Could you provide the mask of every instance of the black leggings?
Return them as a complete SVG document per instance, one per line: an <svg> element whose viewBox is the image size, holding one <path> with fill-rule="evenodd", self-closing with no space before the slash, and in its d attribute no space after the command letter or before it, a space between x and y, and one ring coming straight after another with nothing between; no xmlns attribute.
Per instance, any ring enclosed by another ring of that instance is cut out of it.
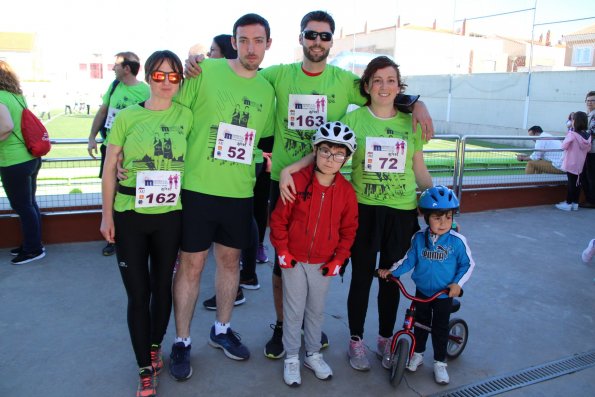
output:
<svg viewBox="0 0 595 397"><path fill-rule="evenodd" d="M386 269L390 268L393 263L404 257L410 246L412 236L419 228L416 210L398 210L383 206L375 206L359 204L358 227L355 240L351 250L352 276L348 298L348 316L351 335L363 338L364 325L368 306L370 291L377 260L377 254L380 250L379 268ZM400 297L397 285L381 280L379 284L379 290L377 300L379 320L379 335L386 337L392 337Z"/></svg>
<svg viewBox="0 0 595 397"><path fill-rule="evenodd" d="M134 211L114 212L117 261L128 298L127 320L131 339L137 362L140 368L151 365L150 348L152 344L161 344L168 325L172 306L172 296L171 292L173 268L181 241L181 211L153 215L141 214Z"/></svg>
<svg viewBox="0 0 595 397"><path fill-rule="evenodd" d="M422 324L432 328L432 342L434 354L434 360L442 362L446 362L446 355L448 339L448 326L452 305L452 298L445 298L443 299L437 299L428 303L416 303L416 321ZM414 331L416 342L415 352L420 353L425 352L428 335L428 332L420 327L416 327ZM428 297L416 290L416 297L423 299L427 299Z"/></svg>
<svg viewBox="0 0 595 397"><path fill-rule="evenodd" d="M567 187L567 194L566 201L568 204L575 203L579 203L579 198L581 187L578 179L579 179L578 175L573 174L567 171L567 180L568 178Z"/></svg>

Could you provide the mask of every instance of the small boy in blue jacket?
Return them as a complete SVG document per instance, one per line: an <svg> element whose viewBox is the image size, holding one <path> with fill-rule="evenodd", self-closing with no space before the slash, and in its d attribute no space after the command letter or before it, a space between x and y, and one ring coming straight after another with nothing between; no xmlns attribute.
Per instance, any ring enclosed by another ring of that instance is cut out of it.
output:
<svg viewBox="0 0 595 397"><path fill-rule="evenodd" d="M425 299L444 289L450 289L449 295L444 294L432 302L416 304L416 322L432 327L432 342L434 354L434 373L435 381L440 384L449 384L449 378L446 368L446 355L448 340L448 326L453 298L460 295L461 288L471 275L475 265L465 237L452 229L453 216L460 206L456 195L447 187L439 185L428 189L422 193L418 205L428 226L413 236L411 246L404 258L395 263L390 269L378 271L380 277L385 278L390 273L397 278L413 269L412 278L416 285L416 297ZM423 362L423 354L425 350L428 334L426 330L416 327L414 331L417 343L414 354L407 366L408 370L414 372Z"/></svg>

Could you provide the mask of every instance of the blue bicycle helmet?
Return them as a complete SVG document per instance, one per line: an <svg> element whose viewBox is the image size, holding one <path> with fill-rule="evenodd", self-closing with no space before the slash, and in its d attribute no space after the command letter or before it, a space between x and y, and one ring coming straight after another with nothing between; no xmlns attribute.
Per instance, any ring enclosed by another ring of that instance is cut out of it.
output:
<svg viewBox="0 0 595 397"><path fill-rule="evenodd" d="M437 185L424 191L420 197L418 205L422 213L428 213L436 211L445 211L452 210L457 211L459 208L459 203L458 199L452 190L445 186Z"/></svg>

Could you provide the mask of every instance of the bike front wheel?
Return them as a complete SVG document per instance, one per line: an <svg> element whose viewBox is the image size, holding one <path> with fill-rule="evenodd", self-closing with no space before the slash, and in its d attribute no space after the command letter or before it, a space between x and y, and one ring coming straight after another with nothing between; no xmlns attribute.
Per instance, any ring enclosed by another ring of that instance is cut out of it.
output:
<svg viewBox="0 0 595 397"><path fill-rule="evenodd" d="M409 340L405 338L402 338L397 341L397 344L394 352L391 353L390 383L395 387L399 385L402 380L409 355Z"/></svg>
<svg viewBox="0 0 595 397"><path fill-rule="evenodd" d="M469 334L468 327L467 323L462 319L456 318L449 321L448 330L448 340L446 356L450 359L455 359L462 353L466 346L468 339Z"/></svg>

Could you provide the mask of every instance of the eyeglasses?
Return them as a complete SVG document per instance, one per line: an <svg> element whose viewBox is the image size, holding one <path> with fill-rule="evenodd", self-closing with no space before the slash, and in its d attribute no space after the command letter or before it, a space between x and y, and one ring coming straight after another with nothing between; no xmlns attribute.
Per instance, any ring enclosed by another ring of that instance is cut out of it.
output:
<svg viewBox="0 0 595 397"><path fill-rule="evenodd" d="M314 40L318 37L320 37L320 40L323 41L328 42L332 40L333 34L329 32L319 32L310 30L306 30L302 32L304 38L308 39L309 40Z"/></svg>
<svg viewBox="0 0 595 397"><path fill-rule="evenodd" d="M178 84L181 80L182 77L180 73L174 72L153 71L151 74L151 78L154 82L161 83L159 82L164 82L166 78L167 78L170 83L174 84Z"/></svg>
<svg viewBox="0 0 595 397"><path fill-rule="evenodd" d="M334 162L341 163L342 163L346 160L347 156L345 154L341 153L337 153L333 154L328 148L322 147L318 147L318 152L323 159L328 159L332 157Z"/></svg>
<svg viewBox="0 0 595 397"><path fill-rule="evenodd" d="M584 101L586 102L584 103L595 103L595 100L590 99L588 99Z"/></svg>

